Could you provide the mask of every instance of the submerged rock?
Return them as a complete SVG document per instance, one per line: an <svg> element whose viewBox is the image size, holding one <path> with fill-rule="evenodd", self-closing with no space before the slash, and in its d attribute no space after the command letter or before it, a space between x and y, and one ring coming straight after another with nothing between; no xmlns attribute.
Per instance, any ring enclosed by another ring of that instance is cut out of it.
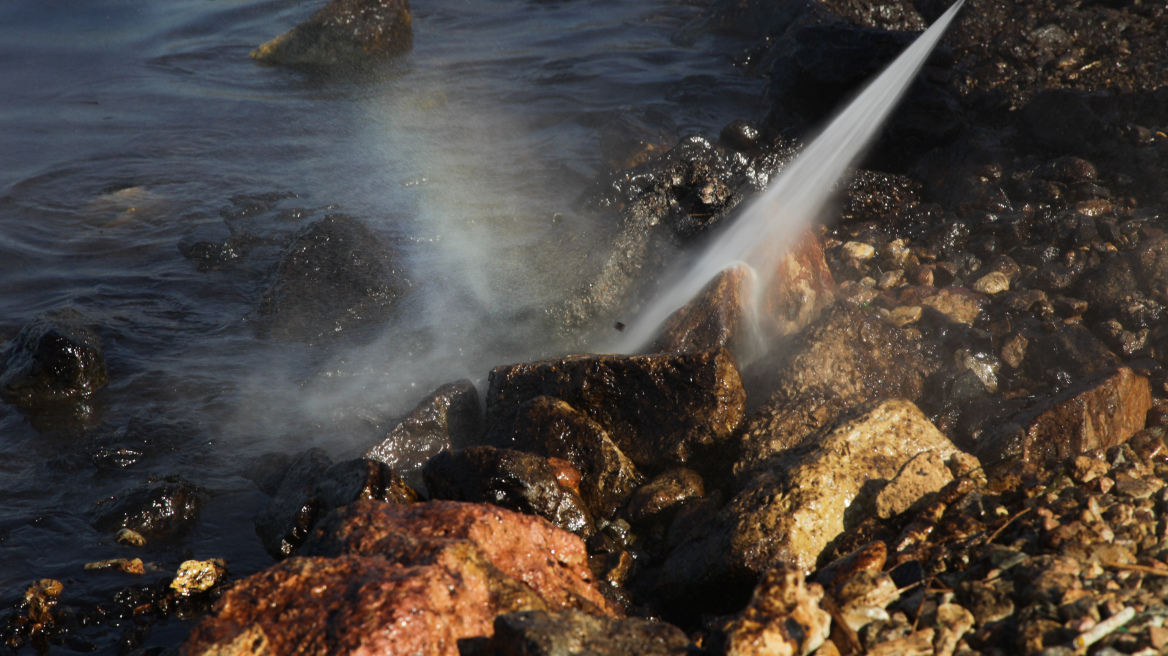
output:
<svg viewBox="0 0 1168 656"><path fill-rule="evenodd" d="M528 611L497 616L494 623L494 633L484 650L485 656L622 656L634 654L641 656L683 656L690 653L691 643L683 631L677 627L663 622L633 617L616 619L592 616L576 611L552 613L544 611Z"/></svg>
<svg viewBox="0 0 1168 656"><path fill-rule="evenodd" d="M105 385L107 381L106 365L101 344L97 336L86 324L84 315L73 309L68 308L39 314L26 324L11 341L0 345L0 395L12 402L27 406L85 397Z"/></svg>
<svg viewBox="0 0 1168 656"><path fill-rule="evenodd" d="M172 537L189 529L192 523L197 519L206 499L206 493L200 488L178 477L169 477L145 484L117 498L105 502L98 508L94 524L98 530L112 534L127 528L150 540L157 540Z"/></svg>
<svg viewBox="0 0 1168 656"><path fill-rule="evenodd" d="M867 517L872 487L894 478L913 457L930 450L946 458L958 450L911 402L894 399L866 405L863 412L828 429L776 458L708 522L694 529L690 536L667 557L656 582L662 599L682 599L697 594L729 602L743 594L772 563L786 560L804 571L813 570L818 557L838 536Z"/></svg>
<svg viewBox="0 0 1168 656"><path fill-rule="evenodd" d="M405 52L412 48L412 17L408 0L331 0L328 4L299 25L264 44L251 53L252 58L265 63L312 69L335 69L339 67L361 67L385 58Z"/></svg>
<svg viewBox="0 0 1168 656"><path fill-rule="evenodd" d="M296 234L269 275L258 304L251 315L261 336L278 340L307 341L379 329L389 318L399 299L408 291L410 284L396 264L396 256L383 245L378 237L358 220L343 214L332 214L307 226Z"/></svg>
<svg viewBox="0 0 1168 656"><path fill-rule="evenodd" d="M521 406L538 396L559 397L600 425L614 442L638 467L654 470L686 463L696 454L727 442L741 421L745 395L736 365L725 349L693 354L630 356L576 356L533 363L497 367L490 373L486 403L487 443L502 446L514 444L515 423Z"/></svg>
<svg viewBox="0 0 1168 656"><path fill-rule="evenodd" d="M487 446L480 446L454 451L443 451L429 460L423 468L423 476L431 498L480 503L489 503L520 512L541 516L559 528L587 537L595 531L592 515L577 492L559 482L556 471L546 458L530 453Z"/></svg>
<svg viewBox="0 0 1168 656"><path fill-rule="evenodd" d="M580 472L579 492L594 517L609 518L644 479L633 463L616 445L600 425L562 400L540 395L519 408L515 422L514 443L517 448L567 461Z"/></svg>
<svg viewBox="0 0 1168 656"><path fill-rule="evenodd" d="M468 379L441 386L424 399L408 414L399 420L379 443L367 449L362 457L382 462L405 476L417 469L428 459L444 449L460 448L477 442L483 427L482 410L477 390Z"/></svg>
<svg viewBox="0 0 1168 656"><path fill-rule="evenodd" d="M333 464L332 460L323 450L314 448L304 452L291 462L286 473L268 504L257 515L255 521L256 532L268 553L278 559L288 557L303 543L318 520L333 509L361 499L403 504L416 502L419 496L393 470L383 463L363 458L355 459Z"/></svg>

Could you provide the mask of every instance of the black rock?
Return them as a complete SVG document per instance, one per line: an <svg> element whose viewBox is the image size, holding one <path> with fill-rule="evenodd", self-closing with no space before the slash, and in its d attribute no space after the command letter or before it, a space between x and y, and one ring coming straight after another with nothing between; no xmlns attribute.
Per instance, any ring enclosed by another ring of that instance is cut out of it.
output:
<svg viewBox="0 0 1168 656"><path fill-rule="evenodd" d="M35 317L21 329L14 339L0 347L0 394L10 401L22 405L32 405L85 397L107 383L106 363L98 336L86 325L84 315L73 309L67 308L43 313Z"/></svg>
<svg viewBox="0 0 1168 656"><path fill-rule="evenodd" d="M541 516L561 528L588 538L595 530L592 517L578 493L558 482L555 470L545 458L531 453L485 446L453 451L445 451L430 459L423 468L425 484L432 498L479 503L489 503L520 512Z"/></svg>
<svg viewBox="0 0 1168 656"><path fill-rule="evenodd" d="M291 555L307 538L315 524L331 510L360 499L368 499L400 504L416 502L419 497L395 472L383 463L361 458L333 464L331 459L322 449L314 448L301 453L289 466L272 499L258 514L255 521L256 532L270 555L279 560Z"/></svg>
<svg viewBox="0 0 1168 656"><path fill-rule="evenodd" d="M205 492L201 488L173 475L140 486L120 497L107 501L99 506L94 524L98 530L112 534L123 528L132 530L149 539L163 539L185 532L198 517L206 498Z"/></svg>
<svg viewBox="0 0 1168 656"><path fill-rule="evenodd" d="M307 226L296 234L269 276L253 314L260 336L279 340L310 341L335 335L375 331L387 321L398 301L411 287L396 263L396 254L382 243L377 236L358 220L343 214L332 214Z"/></svg>
<svg viewBox="0 0 1168 656"><path fill-rule="evenodd" d="M618 619L592 616L576 610L568 610L558 612L530 611L500 615L494 620L494 634L487 644L484 653L489 656L620 656L632 654L647 656L683 656L689 653L690 642L683 630L664 622L632 617Z"/></svg>

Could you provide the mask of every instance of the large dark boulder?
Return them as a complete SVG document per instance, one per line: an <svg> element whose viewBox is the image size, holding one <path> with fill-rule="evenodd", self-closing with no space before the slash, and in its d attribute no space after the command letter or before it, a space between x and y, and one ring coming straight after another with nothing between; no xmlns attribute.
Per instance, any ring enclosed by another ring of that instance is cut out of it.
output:
<svg viewBox="0 0 1168 656"><path fill-rule="evenodd" d="M301 68L331 70L340 67L363 67L369 64L409 50L412 46L412 17L408 0L333 0L301 24L259 47L250 56L261 62Z"/></svg>
<svg viewBox="0 0 1168 656"><path fill-rule="evenodd" d="M512 446L519 408L536 397L549 396L561 399L600 425L620 450L639 467L654 471L689 462L696 455L727 442L742 421L745 395L735 361L725 349L699 353L628 356L600 355L578 356L497 367L490 373L486 403L487 443L502 446Z"/></svg>
<svg viewBox="0 0 1168 656"><path fill-rule="evenodd" d="M399 267L396 256L372 231L355 218L342 214L332 214L307 226L295 235L270 274L252 316L262 337L280 340L311 341L336 335L374 331L387 321L398 301L411 287Z"/></svg>
<svg viewBox="0 0 1168 656"><path fill-rule="evenodd" d="M0 395L12 402L22 405L34 405L83 397L104 386L107 381L106 365L100 340L88 326L83 315L74 309L68 308L40 313L26 324L12 340L0 346Z"/></svg>

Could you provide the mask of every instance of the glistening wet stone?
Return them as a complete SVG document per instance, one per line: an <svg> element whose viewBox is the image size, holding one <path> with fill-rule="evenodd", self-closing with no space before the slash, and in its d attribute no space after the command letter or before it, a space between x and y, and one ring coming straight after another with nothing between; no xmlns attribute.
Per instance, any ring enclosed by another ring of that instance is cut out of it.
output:
<svg viewBox="0 0 1168 656"><path fill-rule="evenodd" d="M70 308L40 313L23 327L11 341L0 345L0 393L6 400L27 406L85 397L104 386L107 381L106 364L100 340L79 311Z"/></svg>
<svg viewBox="0 0 1168 656"><path fill-rule="evenodd" d="M333 71L365 67L382 59L408 51L412 46L412 17L408 0L331 0L328 4L293 29L264 44L251 53L252 58L265 63L326 71Z"/></svg>

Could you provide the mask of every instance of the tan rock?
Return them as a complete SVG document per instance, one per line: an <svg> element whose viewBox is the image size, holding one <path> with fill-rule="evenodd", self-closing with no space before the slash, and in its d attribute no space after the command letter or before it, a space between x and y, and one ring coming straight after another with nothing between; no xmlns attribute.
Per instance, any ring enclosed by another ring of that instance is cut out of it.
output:
<svg viewBox="0 0 1168 656"><path fill-rule="evenodd" d="M658 582L662 596L696 594L701 590L721 589L724 595L738 581L759 575L777 561L789 562L810 572L826 546L864 516L864 503L856 504L858 495L869 481L890 480L916 455L934 449L944 459L958 450L910 401L891 399L870 404L855 416L819 434L773 460L710 521L698 528L667 558Z"/></svg>
<svg viewBox="0 0 1168 656"><path fill-rule="evenodd" d="M866 243L855 241L850 241L843 244L841 255L845 258L853 258L861 262L866 261L874 257L876 252L874 247Z"/></svg>
<svg viewBox="0 0 1168 656"><path fill-rule="evenodd" d="M916 456L877 494L874 505L875 514L882 519L888 519L908 510L929 503L939 490L954 479L945 462L945 457L936 451L926 451Z"/></svg>
<svg viewBox="0 0 1168 656"><path fill-rule="evenodd" d="M896 325L902 327L915 323L921 318L923 310L920 306L900 306L891 310L889 319Z"/></svg>
<svg viewBox="0 0 1168 656"><path fill-rule="evenodd" d="M887 290L892 289L900 285L904 282L904 271L900 269L894 269L883 273L877 283L877 287L883 290Z"/></svg>
<svg viewBox="0 0 1168 656"><path fill-rule="evenodd" d="M830 632L831 616L818 605L825 592L819 584L806 585L802 571L791 565L782 563L767 571L755 589L750 603L723 631L723 653L727 656L804 656L813 652L826 641ZM792 630L792 622L800 630Z"/></svg>
<svg viewBox="0 0 1168 656"><path fill-rule="evenodd" d="M987 300L985 296L971 292L961 287L946 287L937 290L935 294L928 295L920 299L921 304L931 307L945 315L952 321L972 325Z"/></svg>
<svg viewBox="0 0 1168 656"><path fill-rule="evenodd" d="M936 656L951 656L954 652L960 639L973 627L975 620L972 614L962 606L951 603L945 603L937 607L936 618L937 629L933 642Z"/></svg>
<svg viewBox="0 0 1168 656"><path fill-rule="evenodd" d="M1005 273L998 271L994 271L979 278L971 285L971 289L979 294L994 295L1009 290L1010 285L1010 281L1008 277Z"/></svg>
<svg viewBox="0 0 1168 656"><path fill-rule="evenodd" d="M1123 443L1144 426L1146 414L1152 403L1149 381L1126 367L1113 368L1073 385L1061 393L1017 414L1008 422L981 438L976 448L976 455L986 465L1014 459L1038 462L1065 460L1096 449L1105 449Z"/></svg>
<svg viewBox="0 0 1168 656"><path fill-rule="evenodd" d="M931 628L926 628L914 632L905 637L876 644L866 652L868 656L932 656L934 652L934 641L935 631Z"/></svg>
<svg viewBox="0 0 1168 656"><path fill-rule="evenodd" d="M220 559L212 559L204 561L190 560L182 562L169 587L181 595L187 595L205 592L224 580L227 574L226 563Z"/></svg>

